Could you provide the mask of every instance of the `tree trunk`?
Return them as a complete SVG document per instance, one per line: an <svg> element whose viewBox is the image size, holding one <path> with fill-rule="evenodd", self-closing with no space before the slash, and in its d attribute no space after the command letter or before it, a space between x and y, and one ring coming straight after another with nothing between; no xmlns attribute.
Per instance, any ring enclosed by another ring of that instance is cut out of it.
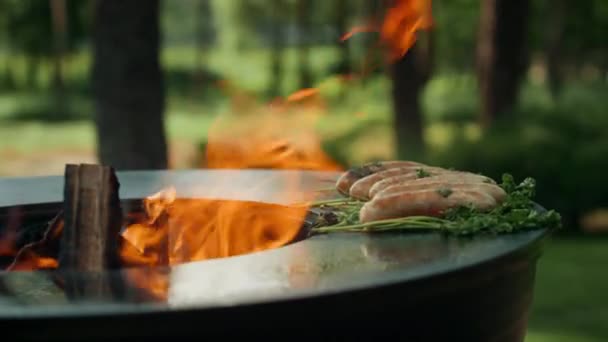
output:
<svg viewBox="0 0 608 342"><path fill-rule="evenodd" d="M298 29L299 37L297 57L298 55L298 69L300 88L307 88L312 86L313 81L310 69L309 50L309 43L307 40L310 36L310 21L311 17L310 8L310 0L297 0L296 5L296 22Z"/></svg>
<svg viewBox="0 0 608 342"><path fill-rule="evenodd" d="M102 164L113 166L116 170L135 169L161 169L167 167L167 150L163 119L165 93L163 76L159 64L159 0L104 0L95 2L94 28L93 32L94 50L94 58L92 76L96 110L95 114L98 143L98 153Z"/></svg>
<svg viewBox="0 0 608 342"><path fill-rule="evenodd" d="M63 58L66 49L67 33L67 13L65 0L50 0L50 4L52 16L54 48L53 61L53 79L52 84L54 96L53 99L55 107L55 113L60 116L66 116L66 103L62 68Z"/></svg>
<svg viewBox="0 0 608 342"><path fill-rule="evenodd" d="M268 92L271 97L280 96L283 76L283 69L282 65L283 61L283 45L284 47L283 34L279 19L282 12L282 5L283 0L274 0L270 3L274 13L274 18L275 25L272 33L271 64L271 77L270 86Z"/></svg>
<svg viewBox="0 0 608 342"><path fill-rule="evenodd" d="M196 23L197 49L196 52L196 62L197 72L201 73L205 71L205 67L207 63L206 46L208 33L208 29L207 20L209 19L211 11L210 4L208 0L200 0L197 6Z"/></svg>
<svg viewBox="0 0 608 342"><path fill-rule="evenodd" d="M529 0L482 0L481 6L477 55L478 79L481 101L481 118L483 125L487 126L513 108L517 100L520 84L525 73L528 62L527 36L529 9Z"/></svg>
<svg viewBox="0 0 608 342"><path fill-rule="evenodd" d="M335 7L334 11L335 16L336 28L340 35L346 33L349 28L347 27L351 3L346 0L335 0ZM349 45L349 40L343 42L338 40L338 47L340 50L340 59L338 67L336 71L341 74L349 74L351 71L351 63Z"/></svg>
<svg viewBox="0 0 608 342"><path fill-rule="evenodd" d="M546 54L549 88L554 100L558 97L562 87L562 83L563 75L561 54L563 53L562 43L565 29L565 22L567 11L567 2L563 0L554 0L549 5L549 24L545 32L547 36Z"/></svg>
<svg viewBox="0 0 608 342"><path fill-rule="evenodd" d="M366 33L360 38L363 51L363 60L360 60L358 68L362 68L362 75L364 76L361 81L364 85L367 81L369 74L377 74L386 77L385 70L381 68L376 68L379 64L378 59L382 52L378 44L379 35L375 33ZM367 18L362 24L376 24L382 22L388 5L388 0L363 0L363 18Z"/></svg>
<svg viewBox="0 0 608 342"><path fill-rule="evenodd" d="M404 57L394 64L392 70L392 78L393 84L392 93L394 112L394 123L396 142L397 158L419 160L424 156L425 148L423 133L423 115L420 104L420 95L432 72L433 66L433 34L429 32L424 35L420 34L419 40Z"/></svg>

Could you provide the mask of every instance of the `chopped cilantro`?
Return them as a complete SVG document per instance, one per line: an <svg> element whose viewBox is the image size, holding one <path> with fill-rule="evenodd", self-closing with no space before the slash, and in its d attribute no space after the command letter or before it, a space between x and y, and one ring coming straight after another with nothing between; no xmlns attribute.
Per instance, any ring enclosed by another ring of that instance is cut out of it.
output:
<svg viewBox="0 0 608 342"><path fill-rule="evenodd" d="M416 172L417 178L421 178L430 177L431 175L430 173L422 168L420 168L416 170Z"/></svg>
<svg viewBox="0 0 608 342"><path fill-rule="evenodd" d="M449 188L443 187L436 190L436 192L440 195L445 198L449 197L453 192L453 190Z"/></svg>

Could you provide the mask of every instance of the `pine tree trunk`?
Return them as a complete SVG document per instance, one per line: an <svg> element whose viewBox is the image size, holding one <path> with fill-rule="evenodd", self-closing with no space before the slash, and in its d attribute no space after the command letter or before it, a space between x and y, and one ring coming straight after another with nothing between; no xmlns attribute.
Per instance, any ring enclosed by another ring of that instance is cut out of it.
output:
<svg viewBox="0 0 608 342"><path fill-rule="evenodd" d="M563 51L562 48L562 44L565 26L565 22L567 11L567 2L563 0L553 0L549 6L549 24L547 27L546 33L547 37L546 54L548 77L549 88L554 99L558 97L562 87L562 82L563 76L561 55Z"/></svg>
<svg viewBox="0 0 608 342"><path fill-rule="evenodd" d="M270 55L271 63L271 80L268 92L271 97L280 96L283 76L283 47L284 45L282 28L279 22L280 13L282 13L283 0L274 0L270 3L274 12L274 18L275 26L274 24L271 40L272 38L271 57Z"/></svg>
<svg viewBox="0 0 608 342"><path fill-rule="evenodd" d="M102 164L112 166L118 170L133 169L159 169L167 167L167 150L163 115L165 103L164 81L159 62L159 0L103 0L95 2L94 27L93 37L94 45L94 58L92 75L96 109L95 114L98 143L98 153Z"/></svg>
<svg viewBox="0 0 608 342"><path fill-rule="evenodd" d="M197 40L196 49L196 63L197 73L202 74L205 70L207 62L206 47L208 31L209 24L207 22L211 17L211 5L209 0L200 0L196 7L196 34Z"/></svg>
<svg viewBox="0 0 608 342"><path fill-rule="evenodd" d="M296 23L299 30L298 54L298 71L300 88L306 88L311 87L313 83L312 76L310 69L310 51L308 39L309 38L310 22L311 17L310 8L310 0L297 0L296 5Z"/></svg>
<svg viewBox="0 0 608 342"><path fill-rule="evenodd" d="M50 0L50 5L52 16L54 48L53 61L53 77L54 109L57 115L63 116L67 114L66 102L62 67L64 54L66 49L67 33L67 12L65 0Z"/></svg>
<svg viewBox="0 0 608 342"><path fill-rule="evenodd" d="M397 158L404 159L420 160L424 157L425 147L423 132L424 126L422 109L420 103L420 95L432 72L433 66L433 37L431 32L421 36L418 41L408 52L405 56L394 64L392 70L392 78L393 84L392 93L394 112L394 123Z"/></svg>
<svg viewBox="0 0 608 342"><path fill-rule="evenodd" d="M353 4L346 0L335 0L335 7L334 11L336 24L336 29L338 30L339 34L343 34L347 32L349 28L347 27L350 10L350 6ZM338 41L340 52L340 60L337 72L341 74L349 74L351 71L351 62L349 46L349 41L344 42Z"/></svg>
<svg viewBox="0 0 608 342"><path fill-rule="evenodd" d="M481 7L477 55L477 70L481 101L481 119L484 126L488 126L494 121L502 116L514 107L516 103L520 86L528 64L527 36L529 9L529 0L481 0Z"/></svg>

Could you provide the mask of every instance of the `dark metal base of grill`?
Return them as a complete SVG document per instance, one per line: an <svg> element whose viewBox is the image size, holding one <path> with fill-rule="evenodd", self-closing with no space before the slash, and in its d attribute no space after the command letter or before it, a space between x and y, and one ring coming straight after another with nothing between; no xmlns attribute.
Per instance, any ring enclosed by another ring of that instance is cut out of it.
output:
<svg viewBox="0 0 608 342"><path fill-rule="evenodd" d="M472 239L447 238L436 234L338 234L314 237L282 248L237 257L185 264L156 270L170 277L171 287L167 301L147 299L135 288L118 297L62 298L40 286L51 276L44 272L17 272L0 274L0 329L4 335L26 340L128 340L132 338L151 340L207 339L211 338L244 337L251 339L329 340L380 337L409 341L523 341L533 293L535 268L545 231L537 231L498 237L480 237ZM192 190L191 184L214 182L212 173L201 171L181 173L131 173L121 178L122 188L133 194L122 198L139 196L135 192L152 193L160 186L158 179L183 187ZM42 221L53 214L58 199L44 203L17 201L11 207L28 204L23 212L28 219ZM104 280L112 282L124 281L125 273L142 271L136 269L98 274L74 274L85 283ZM61 178L39 179L38 192L46 187L61 188ZM280 172L245 172L242 177L276 177ZM0 192L8 187L19 188L19 181L34 185L35 179L14 180L8 185L0 183ZM150 189L141 184L155 184ZM319 186L310 180L311 187Z"/></svg>

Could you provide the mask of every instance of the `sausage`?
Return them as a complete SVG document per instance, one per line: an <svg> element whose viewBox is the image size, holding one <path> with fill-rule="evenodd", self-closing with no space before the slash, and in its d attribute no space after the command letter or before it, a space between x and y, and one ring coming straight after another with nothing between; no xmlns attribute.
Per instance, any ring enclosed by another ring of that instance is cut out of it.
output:
<svg viewBox="0 0 608 342"><path fill-rule="evenodd" d="M349 196L350 189L354 182L362 178L375 173L392 168L417 166L420 167L425 167L425 165L414 161L404 161L397 160L393 161L384 161L365 164L361 166L350 169L340 176L336 183L336 187L337 191L346 196Z"/></svg>
<svg viewBox="0 0 608 342"><path fill-rule="evenodd" d="M364 223L373 221L419 215L440 217L446 209L462 206L471 205L481 211L485 211L495 207L497 203L492 196L485 192L480 190L462 189L457 189L447 196L443 195L434 189L421 190L400 192L379 196L364 204L359 213L360 221Z"/></svg>
<svg viewBox="0 0 608 342"><path fill-rule="evenodd" d="M390 177L397 176L403 176L407 175L414 179L416 178L416 170L420 167L401 167L397 168L392 168L374 173L365 177L361 178L353 183L349 191L349 195L354 198L362 200L369 200L369 189L377 182Z"/></svg>
<svg viewBox="0 0 608 342"><path fill-rule="evenodd" d="M440 174L445 172L449 172L449 170L438 167L422 166L411 166L405 167L390 168L386 170L380 171L362 178L353 183L349 191L349 196L361 200L367 200L370 198L369 191L374 184L384 179L396 176L400 176L406 179L415 179L420 178L419 171L423 171L430 176L431 175Z"/></svg>
<svg viewBox="0 0 608 342"><path fill-rule="evenodd" d="M433 173L431 170L431 176L423 178L416 178L412 179L412 177L407 175L397 176L387 178L375 183L369 190L368 198L374 198L378 193L391 186L405 184L412 182L422 183L426 183L438 181L451 182L482 182L490 184L496 184L491 178L485 176L467 172L446 170L445 172Z"/></svg>
<svg viewBox="0 0 608 342"><path fill-rule="evenodd" d="M433 189L437 191L442 191L447 194L451 191L466 189L483 191L487 193L495 199L497 203L502 203L507 195L503 189L497 185L483 182L455 181L438 180L442 177L438 177L437 180L425 182L411 182L389 186L389 187L376 194L376 196L383 196L395 193L428 189Z"/></svg>

